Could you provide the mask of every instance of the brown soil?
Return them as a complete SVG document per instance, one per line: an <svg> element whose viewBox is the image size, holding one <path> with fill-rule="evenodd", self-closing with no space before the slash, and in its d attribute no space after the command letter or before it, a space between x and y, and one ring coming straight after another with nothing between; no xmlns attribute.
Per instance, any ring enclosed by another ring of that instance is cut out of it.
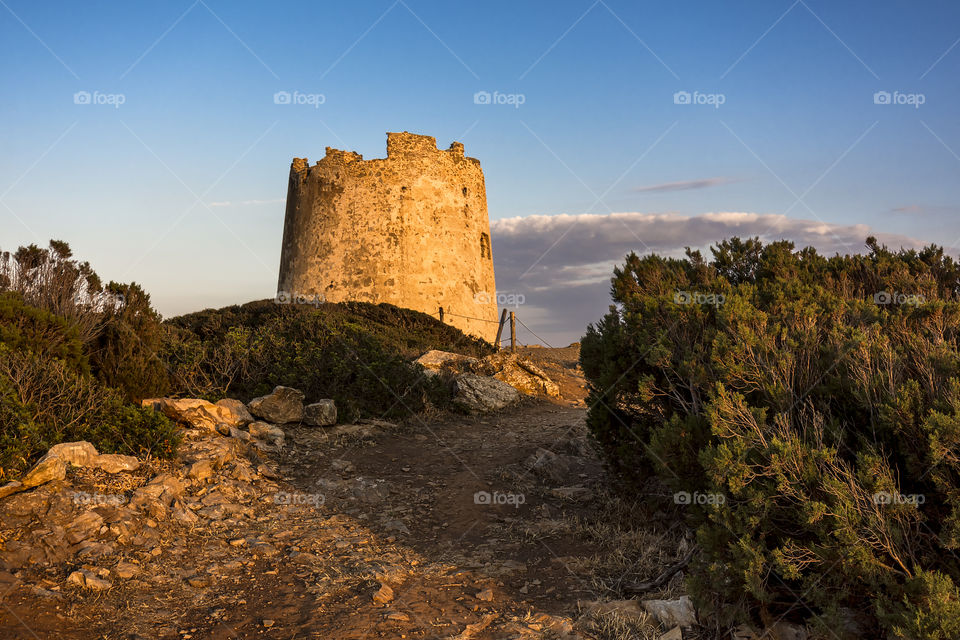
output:
<svg viewBox="0 0 960 640"><path fill-rule="evenodd" d="M395 425L375 421L333 429L289 428L285 450L273 456L284 481L258 481L259 493L251 494L252 516L188 527L170 522L156 523L154 543L134 552L121 548L98 559L32 565L13 574L0 572L0 637L14 639L59 638L444 638L475 639L595 637L578 624L576 635L565 636L578 616L578 601L617 597L620 580L650 578L679 555L666 512L610 502L602 465L586 438L583 381L576 364L576 348L525 350L561 384L565 400L526 399L519 407L486 417L444 416ZM66 585L66 576L79 567L112 568L120 558L139 564L142 572L129 580L107 575L114 587L98 593ZM546 474L531 471L526 463L539 447L560 455L562 464ZM676 594L676 584L651 596ZM634 519L643 519L645 530L638 535ZM84 479L73 477L75 489Z"/></svg>

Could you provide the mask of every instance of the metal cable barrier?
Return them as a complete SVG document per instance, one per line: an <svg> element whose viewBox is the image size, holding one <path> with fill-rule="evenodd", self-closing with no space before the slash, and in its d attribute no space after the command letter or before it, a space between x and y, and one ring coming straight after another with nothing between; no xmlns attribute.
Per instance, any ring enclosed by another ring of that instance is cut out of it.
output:
<svg viewBox="0 0 960 640"><path fill-rule="evenodd" d="M450 316L499 325L497 335L493 345L497 348L500 348L501 335L505 324L509 318L510 328L511 350L515 350L517 345L516 334L516 323L518 323L525 329L540 343L549 348L554 348L542 338L521 320L517 318L515 313L504 308L499 320L497 321L469 316L446 311L441 306L437 312L430 314L443 322L445 317Z"/></svg>

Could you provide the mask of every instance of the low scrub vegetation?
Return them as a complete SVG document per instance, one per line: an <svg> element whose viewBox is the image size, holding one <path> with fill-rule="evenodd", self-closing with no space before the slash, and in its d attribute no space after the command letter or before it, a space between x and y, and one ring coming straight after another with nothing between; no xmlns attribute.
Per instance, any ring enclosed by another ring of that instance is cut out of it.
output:
<svg viewBox="0 0 960 640"><path fill-rule="evenodd" d="M46 250L33 245L0 255L0 479L17 477L51 446L64 441L89 440L103 452L141 455L170 456L177 442L175 427L163 416L141 408L132 402L142 394L165 391L167 384L162 363L149 352L151 332L160 321L150 307L149 298L135 285L103 284L87 264L73 260L68 245L54 240ZM153 324L140 322L137 315L146 313Z"/></svg>
<svg viewBox="0 0 960 640"><path fill-rule="evenodd" d="M703 613L725 623L771 624L780 619L807 623L841 636L941 639L960 637L960 558L960 296L960 266L938 248L892 252L869 237L865 255L825 257L810 248L796 251L791 243L733 239L714 247L710 261L692 250L683 259L630 255L611 280L615 307L582 340L581 363L591 386L589 425L616 470L638 486L656 476L686 507L701 550L691 565L688 585Z"/></svg>
<svg viewBox="0 0 960 640"><path fill-rule="evenodd" d="M277 383L302 389L308 399L332 398L336 401L341 419L399 417L423 411L428 405L445 406L449 400L447 386L423 377L410 360L433 348L480 356L492 352L491 346L425 314L384 304L347 303L312 306L281 304L268 300L199 312L172 319L166 323L168 332L162 355L181 393L214 399L227 395L247 399L269 392Z"/></svg>
<svg viewBox="0 0 960 640"><path fill-rule="evenodd" d="M54 443L87 439L104 452L170 456L177 443L175 426L162 416L138 407L140 399L164 395L218 399L229 396L247 401L281 384L301 389L309 399L334 398L341 419L400 417L449 403L447 386L423 377L410 361L432 347L481 357L493 351L490 346L426 315L384 304L282 305L269 300L195 313L166 321L151 307L150 296L136 284L103 283L89 265L75 260L67 243L52 241L47 249L33 245L0 255L0 479L17 477Z"/></svg>

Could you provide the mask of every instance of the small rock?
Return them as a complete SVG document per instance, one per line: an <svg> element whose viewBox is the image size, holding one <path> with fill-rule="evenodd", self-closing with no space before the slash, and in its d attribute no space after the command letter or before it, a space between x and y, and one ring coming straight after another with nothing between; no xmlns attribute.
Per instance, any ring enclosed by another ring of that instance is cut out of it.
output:
<svg viewBox="0 0 960 640"><path fill-rule="evenodd" d="M2 499L25 488L21 482L16 481L12 481L0 487L0 499Z"/></svg>
<svg viewBox="0 0 960 640"><path fill-rule="evenodd" d="M458 375L454 380L453 389L453 401L455 405L468 411L481 413L499 410L518 402L520 397L519 392L512 386L495 378L467 373Z"/></svg>
<svg viewBox="0 0 960 640"><path fill-rule="evenodd" d="M186 582L192 587L197 588L204 588L209 586L210 582L207 577L197 576L194 576L187 578Z"/></svg>
<svg viewBox="0 0 960 640"><path fill-rule="evenodd" d="M213 461L208 459L202 459L193 463L187 467L185 475L189 478L194 479L199 481L203 481L209 478L213 475L214 468Z"/></svg>
<svg viewBox="0 0 960 640"><path fill-rule="evenodd" d="M84 574L80 571L74 571L67 577L66 584L76 586L82 588L85 586L85 578Z"/></svg>
<svg viewBox="0 0 960 640"><path fill-rule="evenodd" d="M114 567L114 574L121 579L129 579L141 572L139 566L128 562L121 561Z"/></svg>
<svg viewBox="0 0 960 640"><path fill-rule="evenodd" d="M243 441L250 441L252 438L251 434L247 431L242 430L235 427L229 426L227 430L227 436Z"/></svg>
<svg viewBox="0 0 960 640"><path fill-rule="evenodd" d="M265 619L263 620L262 621L262 626L266 628L270 628L274 626L275 622L274 620L270 619Z"/></svg>
<svg viewBox="0 0 960 640"><path fill-rule="evenodd" d="M275 446L280 446L284 443L285 435L283 430L269 423L257 421L249 424L248 429L250 436L263 440Z"/></svg>
<svg viewBox="0 0 960 640"><path fill-rule="evenodd" d="M46 483L51 481L62 480L66 477L67 464L62 458L56 457L45 457L32 468L21 481L22 488L32 488Z"/></svg>
<svg viewBox="0 0 960 640"><path fill-rule="evenodd" d="M110 589L112 585L111 583L98 577L93 571L85 570L74 571L67 577L67 584L77 586L81 588L98 591Z"/></svg>
<svg viewBox="0 0 960 640"><path fill-rule="evenodd" d="M436 371L446 368L453 370L459 370L467 366L476 365L478 361L476 358L455 353L438 350L430 350L425 353L419 358L415 362L428 370Z"/></svg>
<svg viewBox="0 0 960 640"><path fill-rule="evenodd" d="M394 596L393 589L383 582L380 588L374 595L373 599L376 603L385 604L393 600Z"/></svg>
<svg viewBox="0 0 960 640"><path fill-rule="evenodd" d="M535 453L528 457L524 465L538 475L553 482L561 482L568 478L574 473L580 461L576 457L555 453L543 448L538 448Z"/></svg>
<svg viewBox="0 0 960 640"><path fill-rule="evenodd" d="M407 622L411 619L407 614L400 612L392 612L387 614L386 618L390 620Z"/></svg>
<svg viewBox="0 0 960 640"><path fill-rule="evenodd" d="M659 636L658 640L683 640L682 627L676 626L666 633L660 636Z"/></svg>
<svg viewBox="0 0 960 640"><path fill-rule="evenodd" d="M309 425L314 426L328 426L336 424L337 420L337 410L334 400L330 399L325 399L308 405L304 409L304 422Z"/></svg>
<svg viewBox="0 0 960 640"><path fill-rule="evenodd" d="M331 462L331 469L337 472L350 473L354 471L354 467L353 463L347 460L340 459L336 459Z"/></svg>
<svg viewBox="0 0 960 640"><path fill-rule="evenodd" d="M115 473L136 471L140 466L140 462L136 457L132 456L116 454L101 454L95 460L93 465L108 473Z"/></svg>
<svg viewBox="0 0 960 640"><path fill-rule="evenodd" d="M658 620L664 627L671 628L675 626L690 627L696 625L696 613L692 602L689 596L682 596L676 600L646 600L641 603L644 609Z"/></svg>
<svg viewBox="0 0 960 640"><path fill-rule="evenodd" d="M266 478L275 480L281 477L279 473L275 470L268 466L264 464L257 464L257 472Z"/></svg>
<svg viewBox="0 0 960 640"><path fill-rule="evenodd" d="M385 523L384 527L386 531L393 531L409 535L410 531L403 521L399 520L390 520Z"/></svg>
<svg viewBox="0 0 960 640"><path fill-rule="evenodd" d="M253 399L247 406L252 415L267 422L278 424L301 422L304 416L304 410L303 403L304 395L300 390L282 386L276 386L270 394Z"/></svg>
<svg viewBox="0 0 960 640"><path fill-rule="evenodd" d="M493 592L491 588L487 588L482 590L475 595L478 600L489 602L493 601L494 597Z"/></svg>
<svg viewBox="0 0 960 640"><path fill-rule="evenodd" d="M76 518L72 521L64 528L67 541L71 544L76 544L91 537L98 532L103 524L103 517L95 511L87 511Z"/></svg>

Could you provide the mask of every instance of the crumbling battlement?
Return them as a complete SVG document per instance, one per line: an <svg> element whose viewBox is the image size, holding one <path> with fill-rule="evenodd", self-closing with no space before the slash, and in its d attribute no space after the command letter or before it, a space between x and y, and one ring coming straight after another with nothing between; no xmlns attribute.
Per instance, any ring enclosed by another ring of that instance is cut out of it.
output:
<svg viewBox="0 0 960 640"><path fill-rule="evenodd" d="M484 178L478 159L465 156L463 144L455 142L446 150L437 149L435 137L404 133L387 133L387 158L364 160L360 154L327 147L325 156L312 167L306 158L294 158L290 171L278 290L289 294L320 295L330 302L353 300L388 303L436 315L443 306L447 321L470 333L492 339L496 331L497 311Z"/></svg>

